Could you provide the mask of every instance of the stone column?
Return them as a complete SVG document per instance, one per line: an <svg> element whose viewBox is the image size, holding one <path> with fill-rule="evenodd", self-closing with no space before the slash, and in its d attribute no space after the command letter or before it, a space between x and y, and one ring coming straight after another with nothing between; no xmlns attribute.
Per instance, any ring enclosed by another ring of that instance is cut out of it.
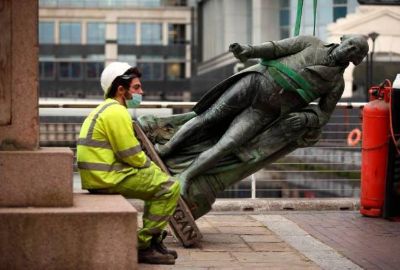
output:
<svg viewBox="0 0 400 270"><path fill-rule="evenodd" d="M37 27L32 27L33 22L37 26L37 11L38 9L36 1L20 1L2 0L0 3L0 23L1 27L0 54L0 150L33 150L38 148L38 90L37 70L38 72L38 54Z"/></svg>
<svg viewBox="0 0 400 270"><path fill-rule="evenodd" d="M39 148L38 84L38 8L37 1L22 1L0 0L0 22L2 33L0 52L0 105L1 109L0 126L0 206L72 206L73 197L72 192L72 172L73 152L68 148Z"/></svg>
<svg viewBox="0 0 400 270"><path fill-rule="evenodd" d="M137 269L136 233L137 217L136 210L121 196L93 196L86 194L72 194L73 152L68 148L39 148L38 83L38 0L0 0L0 27L1 31L0 46L0 269L56 269L60 268L73 269Z"/></svg>

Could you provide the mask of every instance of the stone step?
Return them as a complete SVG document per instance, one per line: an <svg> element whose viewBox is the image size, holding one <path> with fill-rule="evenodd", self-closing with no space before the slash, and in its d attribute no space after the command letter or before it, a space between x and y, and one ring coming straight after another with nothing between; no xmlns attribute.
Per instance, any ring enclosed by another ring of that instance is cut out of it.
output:
<svg viewBox="0 0 400 270"><path fill-rule="evenodd" d="M49 148L41 148L37 150L29 151L0 151L0 206L9 207L23 207L27 206L48 207L65 207L72 206L73 202L73 152L68 148L60 148L53 147Z"/></svg>
<svg viewBox="0 0 400 270"><path fill-rule="evenodd" d="M34 207L20 208L0 208L0 268L6 269L137 269L137 252L136 248L137 238L137 211L121 195L104 195L74 194L73 207L51 208L38 208Z"/></svg>

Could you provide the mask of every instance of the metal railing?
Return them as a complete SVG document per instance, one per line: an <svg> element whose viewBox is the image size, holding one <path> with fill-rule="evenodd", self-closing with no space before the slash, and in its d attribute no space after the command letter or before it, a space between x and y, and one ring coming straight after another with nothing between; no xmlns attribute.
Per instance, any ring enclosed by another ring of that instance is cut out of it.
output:
<svg viewBox="0 0 400 270"><path fill-rule="evenodd" d="M231 186L218 196L222 198L307 197L358 197L360 192L361 142L355 146L347 146L347 137L350 131L356 128L361 129L361 109L365 103L339 103L328 124L324 127L320 141L312 147L298 149L271 164L249 177ZM76 143L83 120L90 110L98 105L101 101L40 100L39 106L41 119L40 128L40 145L45 146L69 146L75 153ZM130 113L134 116L154 113L163 114L171 114L175 111L189 110L196 103L192 102L144 102L139 109ZM69 110L76 111L83 110L73 116L69 113L61 113ZM53 114L43 113L43 109L59 111Z"/></svg>

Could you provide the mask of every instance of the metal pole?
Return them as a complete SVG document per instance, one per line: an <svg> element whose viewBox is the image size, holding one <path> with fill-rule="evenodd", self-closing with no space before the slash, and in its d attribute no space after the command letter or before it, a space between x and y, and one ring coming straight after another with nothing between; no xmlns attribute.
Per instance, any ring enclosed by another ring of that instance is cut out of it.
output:
<svg viewBox="0 0 400 270"><path fill-rule="evenodd" d="M254 199L256 198L256 179L255 174L252 174L251 177L251 198Z"/></svg>

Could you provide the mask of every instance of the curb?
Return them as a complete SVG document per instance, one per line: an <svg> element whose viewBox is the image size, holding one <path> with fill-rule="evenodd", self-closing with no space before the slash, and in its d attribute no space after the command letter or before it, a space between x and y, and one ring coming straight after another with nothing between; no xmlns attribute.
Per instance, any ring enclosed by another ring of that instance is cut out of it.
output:
<svg viewBox="0 0 400 270"><path fill-rule="evenodd" d="M318 199L312 198L300 199L296 198L290 199L278 199L274 198L268 199L247 199L217 199L213 206L211 212L226 212L230 211L245 212L256 212L279 211L313 211L336 210L348 210L352 211L359 210L359 198L330 198ZM127 199L138 211L143 212L143 201L134 199Z"/></svg>

